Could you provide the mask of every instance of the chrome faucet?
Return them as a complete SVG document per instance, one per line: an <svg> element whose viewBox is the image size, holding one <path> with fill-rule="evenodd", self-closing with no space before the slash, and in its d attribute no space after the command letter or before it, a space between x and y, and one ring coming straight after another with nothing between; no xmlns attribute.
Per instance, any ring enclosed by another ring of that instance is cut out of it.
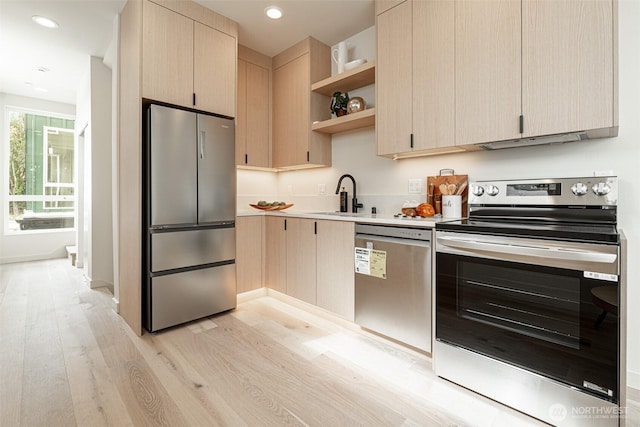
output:
<svg viewBox="0 0 640 427"><path fill-rule="evenodd" d="M335 194L339 194L341 186L342 181L344 178L348 178L352 181L353 187L352 210L353 214L358 212L358 208L363 208L363 204L362 203L358 203L357 199L356 188L356 183L354 177L349 174L343 174L339 179Z"/></svg>

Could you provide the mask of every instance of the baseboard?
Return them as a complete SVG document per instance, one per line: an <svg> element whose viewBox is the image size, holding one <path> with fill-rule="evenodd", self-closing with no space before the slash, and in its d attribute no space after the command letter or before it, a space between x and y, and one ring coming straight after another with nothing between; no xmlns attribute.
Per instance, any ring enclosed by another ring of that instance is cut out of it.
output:
<svg viewBox="0 0 640 427"><path fill-rule="evenodd" d="M10 257L0 258L0 264L8 264L25 262L40 261L52 259L66 258L66 253L61 254L56 253L54 254L39 254L27 256Z"/></svg>
<svg viewBox="0 0 640 427"><path fill-rule="evenodd" d="M119 302L114 296L111 301L112 301L112 309L117 313L119 313Z"/></svg>
<svg viewBox="0 0 640 427"><path fill-rule="evenodd" d="M633 390L638 392L635 397L640 397L640 373L629 371L627 371L627 386L629 390ZM635 400L639 400L640 402L640 399L633 399Z"/></svg>
<svg viewBox="0 0 640 427"><path fill-rule="evenodd" d="M237 295L237 304L239 304L258 298L262 297L267 295L267 290L263 287L261 288L241 293Z"/></svg>

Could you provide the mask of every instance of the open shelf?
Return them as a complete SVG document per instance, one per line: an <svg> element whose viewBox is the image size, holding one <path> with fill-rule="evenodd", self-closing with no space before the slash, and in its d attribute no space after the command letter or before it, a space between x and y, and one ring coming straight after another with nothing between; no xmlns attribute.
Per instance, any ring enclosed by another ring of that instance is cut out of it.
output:
<svg viewBox="0 0 640 427"><path fill-rule="evenodd" d="M311 87L311 91L328 96L332 96L334 92L339 91L344 92L348 92L354 89L370 85L375 83L375 62L371 61L363 64L353 69L327 78L315 83Z"/></svg>
<svg viewBox="0 0 640 427"><path fill-rule="evenodd" d="M365 127L375 125L375 108L371 108L363 111L346 115L341 117L335 118L312 124L312 130L315 131L328 134L333 134Z"/></svg>

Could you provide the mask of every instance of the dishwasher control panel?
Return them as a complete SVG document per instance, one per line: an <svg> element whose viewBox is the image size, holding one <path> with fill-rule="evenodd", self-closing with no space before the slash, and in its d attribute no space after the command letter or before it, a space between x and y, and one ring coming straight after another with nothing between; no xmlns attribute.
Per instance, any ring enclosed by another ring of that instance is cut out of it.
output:
<svg viewBox="0 0 640 427"><path fill-rule="evenodd" d="M356 224L355 229L356 234L363 234L387 237L391 237L416 240L430 241L432 238L432 228L416 228L392 226L365 224Z"/></svg>

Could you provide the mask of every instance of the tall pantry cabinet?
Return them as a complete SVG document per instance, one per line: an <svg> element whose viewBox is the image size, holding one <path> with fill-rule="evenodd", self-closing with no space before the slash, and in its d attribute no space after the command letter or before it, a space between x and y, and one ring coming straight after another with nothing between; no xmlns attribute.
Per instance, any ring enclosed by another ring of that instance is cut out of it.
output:
<svg viewBox="0 0 640 427"><path fill-rule="evenodd" d="M143 100L160 102L228 116L235 117L236 101L237 23L191 1L159 0L128 0L120 15L118 66L119 83L118 92L118 188L116 293L115 297L118 302L118 311L135 333L142 334L141 310L142 306L141 257L142 214L141 210L142 194L142 127L141 116Z"/></svg>

